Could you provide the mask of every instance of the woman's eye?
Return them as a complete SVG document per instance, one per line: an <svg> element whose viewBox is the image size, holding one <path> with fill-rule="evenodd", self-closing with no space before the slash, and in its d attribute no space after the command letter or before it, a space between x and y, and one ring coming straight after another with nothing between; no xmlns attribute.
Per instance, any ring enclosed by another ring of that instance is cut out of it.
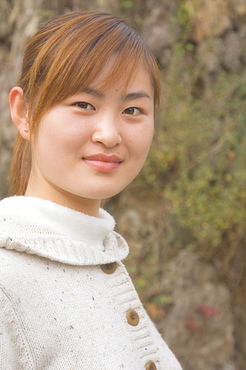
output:
<svg viewBox="0 0 246 370"><path fill-rule="evenodd" d="M142 112L143 111L139 108L133 107L131 107L126 109L122 112L125 114L135 116L140 115Z"/></svg>
<svg viewBox="0 0 246 370"><path fill-rule="evenodd" d="M84 102L76 102L74 105L84 110L94 110L94 108L91 104Z"/></svg>

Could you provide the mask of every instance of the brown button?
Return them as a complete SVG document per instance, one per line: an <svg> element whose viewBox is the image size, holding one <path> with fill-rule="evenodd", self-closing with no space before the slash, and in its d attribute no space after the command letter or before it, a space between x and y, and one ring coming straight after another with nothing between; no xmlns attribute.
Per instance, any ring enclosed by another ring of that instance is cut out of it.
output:
<svg viewBox="0 0 246 370"><path fill-rule="evenodd" d="M102 271L107 274L113 274L117 268L117 266L116 262L112 262L114 263L110 263L102 265L101 266Z"/></svg>
<svg viewBox="0 0 246 370"><path fill-rule="evenodd" d="M146 370L157 370L157 368L154 362L152 361L148 361L148 363L146 365Z"/></svg>
<svg viewBox="0 0 246 370"><path fill-rule="evenodd" d="M128 323L133 326L137 326L139 322L139 316L137 312L135 310L131 309L127 311L126 316Z"/></svg>

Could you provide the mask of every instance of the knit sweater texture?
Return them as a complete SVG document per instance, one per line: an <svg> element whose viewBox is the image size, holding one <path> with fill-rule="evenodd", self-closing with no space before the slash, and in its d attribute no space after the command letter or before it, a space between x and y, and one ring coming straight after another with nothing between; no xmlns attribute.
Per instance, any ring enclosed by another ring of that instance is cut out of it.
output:
<svg viewBox="0 0 246 370"><path fill-rule="evenodd" d="M147 368L163 370L181 370L180 365L150 320L140 301L122 261L128 254L128 247L125 241L120 235L113 231L114 221L101 210L99 220L78 213L71 215L71 211L61 206L53 206L47 201L42 200L34 201L33 212L30 198L27 202L28 217L23 217L17 210L21 201L25 205L25 200L13 196L0 202L0 370L84 370L143 370ZM81 235L85 235L87 231L91 235L80 240L78 230L69 232L60 230L67 230L67 224L71 223L71 217L81 222ZM45 217L45 213L37 217L37 209L40 205L42 210L52 208L56 213L58 222L48 222L49 216ZM99 229L100 238L93 224Z"/></svg>

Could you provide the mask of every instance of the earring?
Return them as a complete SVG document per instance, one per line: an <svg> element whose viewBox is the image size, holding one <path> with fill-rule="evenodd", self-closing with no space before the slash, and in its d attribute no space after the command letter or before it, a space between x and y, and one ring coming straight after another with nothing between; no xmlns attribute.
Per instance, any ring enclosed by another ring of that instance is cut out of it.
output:
<svg viewBox="0 0 246 370"><path fill-rule="evenodd" d="M27 128L26 128L24 128L24 132L26 132L27 134L28 130Z"/></svg>

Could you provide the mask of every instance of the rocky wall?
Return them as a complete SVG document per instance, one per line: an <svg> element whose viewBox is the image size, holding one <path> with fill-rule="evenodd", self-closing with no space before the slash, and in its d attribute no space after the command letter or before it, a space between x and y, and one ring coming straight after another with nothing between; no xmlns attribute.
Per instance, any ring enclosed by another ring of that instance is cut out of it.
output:
<svg viewBox="0 0 246 370"><path fill-rule="evenodd" d="M231 302L232 293L224 282L220 281L214 266L199 259L198 255L190 251L183 251L184 238L191 238L168 214L164 216L166 208L154 197L129 192L113 201L109 201L107 205L117 219L118 229L127 239L132 249L132 259L129 263L130 272L135 270L134 263L138 263L138 268L149 269L148 273L158 277L153 284L149 284L143 297L146 301L146 307L169 344L183 364L184 370L244 370L246 365L245 318L241 303L233 308ZM10 88L16 83L21 63L21 51L26 40L37 28L39 23L53 15L72 10L99 8L121 14L138 27L156 56L163 71L164 81L172 60L175 43L182 43L183 47L190 50L190 65L199 66L199 72L194 88L194 94L198 99L212 92L214 79L221 69L243 74L245 70L246 60L246 0L146 0L124 1L100 0L96 1L70 0L55 1L35 0L0 0L0 112L1 117L0 134L0 177L1 181L0 194L1 198L8 194L7 180L11 154L15 133L10 120L7 101ZM150 248L154 250L154 256L149 265L144 265ZM137 286L141 288L141 282L136 278Z"/></svg>

